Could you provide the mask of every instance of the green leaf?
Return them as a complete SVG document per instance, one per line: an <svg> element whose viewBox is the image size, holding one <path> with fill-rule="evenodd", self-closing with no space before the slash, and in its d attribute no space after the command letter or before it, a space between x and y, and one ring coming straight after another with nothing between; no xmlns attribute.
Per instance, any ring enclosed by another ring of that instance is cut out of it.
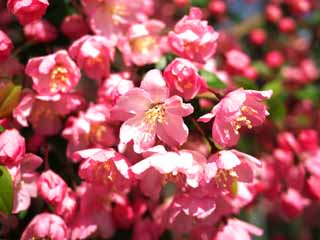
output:
<svg viewBox="0 0 320 240"><path fill-rule="evenodd" d="M271 72L270 68L262 61L254 61L252 65L253 65L256 70L262 75L266 76L270 74Z"/></svg>
<svg viewBox="0 0 320 240"><path fill-rule="evenodd" d="M199 73L206 81L209 87L219 89L224 89L226 88L226 84L219 79L219 77L215 74L207 71L203 69L200 69Z"/></svg>
<svg viewBox="0 0 320 240"><path fill-rule="evenodd" d="M208 2L210 1L207 0L191 0L191 5L193 6L202 7L206 7L208 6Z"/></svg>
<svg viewBox="0 0 320 240"><path fill-rule="evenodd" d="M0 133L4 131L5 129L1 124L0 127Z"/></svg>
<svg viewBox="0 0 320 240"><path fill-rule="evenodd" d="M166 67L167 63L167 58L164 56L162 56L159 61L155 64L155 67L160 70L162 70Z"/></svg>
<svg viewBox="0 0 320 240"><path fill-rule="evenodd" d="M280 80L276 79L272 81L271 81L264 85L263 90L272 90L273 92L273 96L277 96L283 93L283 89L282 82Z"/></svg>
<svg viewBox="0 0 320 240"><path fill-rule="evenodd" d="M286 115L286 112L285 101L283 98L283 96L279 95L281 96L275 96L271 98L268 102L270 115L271 120L280 128L284 127L283 126L283 121Z"/></svg>
<svg viewBox="0 0 320 240"><path fill-rule="evenodd" d="M320 90L317 86L313 85L309 85L299 90L295 93L295 97L301 100L303 100L307 99L313 101L315 103L317 103L319 100L319 90Z"/></svg>
<svg viewBox="0 0 320 240"><path fill-rule="evenodd" d="M234 79L234 80L238 86L239 87L243 87L245 89L252 89L256 90L258 89L255 83L251 80L245 77L241 76L236 76Z"/></svg>
<svg viewBox="0 0 320 240"><path fill-rule="evenodd" d="M13 186L11 176L5 166L0 166L0 212L1 212L5 214L10 214L12 210L13 206Z"/></svg>

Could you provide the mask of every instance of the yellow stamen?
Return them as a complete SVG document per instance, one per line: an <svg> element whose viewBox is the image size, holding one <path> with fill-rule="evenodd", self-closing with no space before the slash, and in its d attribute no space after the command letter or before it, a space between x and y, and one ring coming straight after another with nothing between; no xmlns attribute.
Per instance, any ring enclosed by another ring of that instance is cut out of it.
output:
<svg viewBox="0 0 320 240"><path fill-rule="evenodd" d="M67 89L68 85L69 76L68 70L64 67L60 66L56 66L51 72L50 74L51 84L50 82L50 87L52 91L56 91L59 89L63 91L64 91Z"/></svg>

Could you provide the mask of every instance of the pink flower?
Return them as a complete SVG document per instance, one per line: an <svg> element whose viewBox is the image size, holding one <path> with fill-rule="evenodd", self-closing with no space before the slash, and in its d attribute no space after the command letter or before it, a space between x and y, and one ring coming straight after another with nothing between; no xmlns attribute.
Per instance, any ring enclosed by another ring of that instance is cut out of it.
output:
<svg viewBox="0 0 320 240"><path fill-rule="evenodd" d="M139 220L135 223L132 235L132 240L157 240L160 238L161 232L160 226L159 226L149 219L145 219L143 220Z"/></svg>
<svg viewBox="0 0 320 240"><path fill-rule="evenodd" d="M250 65L251 61L248 55L241 51L236 49L232 49L225 53L227 65L231 72L237 74L242 74Z"/></svg>
<svg viewBox="0 0 320 240"><path fill-rule="evenodd" d="M71 222L73 220L76 213L77 207L78 207L76 195L72 190L68 188L66 193L64 197L61 202L58 203L55 207L55 213L63 218L66 222L67 223Z"/></svg>
<svg viewBox="0 0 320 240"><path fill-rule="evenodd" d="M301 214L302 214L304 208L310 204L310 200L302 196L297 190L291 188L287 190L287 192L282 194L281 199L281 207L283 212L287 218L291 219L295 218Z"/></svg>
<svg viewBox="0 0 320 240"><path fill-rule="evenodd" d="M111 213L111 203L112 197L105 186L97 185L92 185L87 183L83 183L78 189L78 193L80 198L80 209L78 213L74 219L74 221L71 225L71 234L70 239L72 240L87 239L91 236L100 236L105 239L106 238L111 238L115 232L115 228Z"/></svg>
<svg viewBox="0 0 320 240"><path fill-rule="evenodd" d="M163 22L156 20L150 20L144 23L135 24L131 25L125 37L119 39L118 46L123 55L126 66L131 66L131 62L138 66L142 66L147 64L151 64L155 63L160 60L163 50L162 52L163 46L162 39L160 35L162 30L165 28L165 24Z"/></svg>
<svg viewBox="0 0 320 240"><path fill-rule="evenodd" d="M250 129L255 126L261 125L264 122L265 118L268 114L266 107L261 101L271 98L272 90L264 91L259 91L238 89L229 93L213 108L211 112L200 117L199 121L206 122L210 121L214 116L215 118L212 129L212 136L215 143L224 148L236 145L240 136L239 129L244 126Z"/></svg>
<svg viewBox="0 0 320 240"><path fill-rule="evenodd" d="M145 76L141 83L140 88L134 88L130 90L124 95L120 97L112 111L113 117L119 119L126 120L122 125L120 129L120 143L126 144L133 140L134 144L134 150L138 153L146 150L154 145L156 135L164 142L170 145L181 145L187 140L188 132L188 128L184 123L182 117L189 115L193 112L193 108L191 104L184 104L179 96L173 96L169 98L169 92L165 82L159 70L150 70Z"/></svg>
<svg viewBox="0 0 320 240"><path fill-rule="evenodd" d="M44 15L49 4L48 0L31 0L27 1L23 0L8 0L7 5L8 10L14 15L18 18L19 22L23 25L27 24L35 20L39 19Z"/></svg>
<svg viewBox="0 0 320 240"><path fill-rule="evenodd" d="M205 79L201 77L198 73L198 69L193 63L186 59L180 58L176 58L165 68L164 73L164 77L172 94L176 94L188 100L192 99L199 93L206 91L207 85Z"/></svg>
<svg viewBox="0 0 320 240"><path fill-rule="evenodd" d="M39 195L47 202L52 205L56 205L62 202L62 200L65 196L68 187L64 180L58 175L52 171L50 170L46 170L48 171L43 172L38 179L37 186Z"/></svg>
<svg viewBox="0 0 320 240"><path fill-rule="evenodd" d="M75 151L95 147L109 147L115 144L117 140L117 136L115 128L110 121L110 113L108 108L103 105L95 105L91 104L85 113L80 110L78 117L70 117L67 122L67 127L62 131L62 136L68 140L67 154L70 158Z"/></svg>
<svg viewBox="0 0 320 240"><path fill-rule="evenodd" d="M263 232L261 229L252 225L236 219L229 219L226 225L220 227L212 240L250 240L252 239L251 235L260 236L262 236Z"/></svg>
<svg viewBox="0 0 320 240"><path fill-rule="evenodd" d="M115 104L119 97L125 94L131 89L134 87L134 83L130 80L128 78L130 77L128 73L124 72L122 73L118 73L112 74L106 79L105 80L98 90L98 102L102 104L109 105L113 106Z"/></svg>
<svg viewBox="0 0 320 240"><path fill-rule="evenodd" d="M0 164L11 166L20 164L22 158L25 154L25 140L19 133L16 129L12 129L10 130L6 130L2 133L0 135Z"/></svg>
<svg viewBox="0 0 320 240"><path fill-rule="evenodd" d="M89 32L89 28L82 15L77 14L73 14L66 17L64 19L61 25L61 30L64 35L73 40L73 39L77 39L83 36Z"/></svg>
<svg viewBox="0 0 320 240"><path fill-rule="evenodd" d="M44 43L51 42L55 40L57 36L57 31L54 25L47 21L42 19L39 20L35 21L34 21L24 26L23 30L25 35L28 40L37 43Z"/></svg>
<svg viewBox="0 0 320 240"><path fill-rule="evenodd" d="M201 21L202 14L200 8L191 8L190 12L188 16L184 16L175 26L173 31L169 32L168 37L168 42L173 52L179 56L191 60L200 62L204 62L207 60L215 53L219 34L210 26L208 25L207 21Z"/></svg>
<svg viewBox="0 0 320 240"><path fill-rule="evenodd" d="M83 0L81 1L88 16L90 25L94 33L98 35L102 35L108 38L115 46L120 36L123 36L126 32L131 24L146 19L146 16L152 13L153 0L144 0L130 1L130 2L123 0Z"/></svg>
<svg viewBox="0 0 320 240"><path fill-rule="evenodd" d="M310 129L305 129L299 133L298 138L299 143L304 151L316 151L316 150L318 147L318 133L316 130Z"/></svg>
<svg viewBox="0 0 320 240"><path fill-rule="evenodd" d="M76 160L85 159L80 166L79 171L79 176L83 179L90 183L100 185L104 185L108 189L112 189L118 192L127 192L132 183L132 174L129 168L128 162L126 158L112 149L103 149L94 148L90 149L74 152L74 159Z"/></svg>
<svg viewBox="0 0 320 240"><path fill-rule="evenodd" d="M9 169L11 175L13 180L14 186L14 204L12 212L17 213L28 209L31 203L31 197L37 197L37 180L39 175L35 170L42 164L43 160L39 157L33 154L29 153L25 154L19 166Z"/></svg>
<svg viewBox="0 0 320 240"><path fill-rule="evenodd" d="M214 183L218 189L227 189L233 196L237 196L238 193L235 187L239 182L244 183L252 183L254 179L255 172L261 165L260 161L255 158L251 156L235 150L223 150L209 157L208 161L209 171L214 172L216 174L211 173L212 179ZM213 164L217 165L215 170L215 168Z"/></svg>
<svg viewBox="0 0 320 240"><path fill-rule="evenodd" d="M2 62L6 60L10 55L13 48L13 44L9 37L2 31L0 29L0 62Z"/></svg>
<svg viewBox="0 0 320 240"><path fill-rule="evenodd" d="M93 79L99 82L104 78L108 77L110 72L110 60L112 60L114 55L114 50L109 41L105 37L101 36L92 36L86 35L81 38L77 40L73 43L69 49L70 56L76 60L78 66L83 69L88 77Z"/></svg>
<svg viewBox="0 0 320 240"><path fill-rule="evenodd" d="M42 213L38 215L32 220L24 231L21 237L21 240L40 239L62 240L66 240L69 239L68 236L68 228L64 221L59 216L52 214L46 213Z"/></svg>
<svg viewBox="0 0 320 240"><path fill-rule="evenodd" d="M29 121L38 135L55 135L61 130L62 126L62 117L68 114L81 106L84 100L79 96L74 94L67 94L57 95L55 99L49 101L43 100L41 96L36 96L33 92L26 90L23 95L21 100L18 106L14 109L13 115L19 124L25 127L28 126ZM43 98L47 99L47 95Z"/></svg>
<svg viewBox="0 0 320 240"><path fill-rule="evenodd" d="M59 94L68 93L76 86L80 79L81 75L80 71L76 65L71 59L68 54L65 50L60 50L56 52L56 53L41 57L32 58L28 62L25 70L27 75L31 77L33 81L33 87L39 95L53 96Z"/></svg>
<svg viewBox="0 0 320 240"><path fill-rule="evenodd" d="M162 151L154 154L137 163L131 167L132 171L140 181L140 188L143 193L153 199L158 199L162 187L169 183L174 183L177 187L177 191L190 187L195 188L199 186L203 180L205 174L202 166L206 165L206 160L204 156L196 152L185 150L178 152L179 153Z"/></svg>

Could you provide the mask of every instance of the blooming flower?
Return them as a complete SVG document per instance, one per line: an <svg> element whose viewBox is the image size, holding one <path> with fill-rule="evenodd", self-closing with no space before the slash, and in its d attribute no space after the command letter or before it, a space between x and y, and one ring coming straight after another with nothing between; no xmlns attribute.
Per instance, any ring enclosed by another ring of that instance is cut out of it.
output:
<svg viewBox="0 0 320 240"><path fill-rule="evenodd" d="M154 145L156 135L164 142L171 145L181 145L186 141L188 134L188 129L184 123L182 117L189 115L193 112L193 108L191 104L184 104L179 96L173 96L169 98L169 94L168 89L160 71L156 70L150 70L145 76L141 83L140 88L134 88L130 90L124 95L119 98L113 110L113 117L125 120L120 129L120 142L125 144L133 140L134 144L134 150L139 153L146 150Z"/></svg>
<svg viewBox="0 0 320 240"><path fill-rule="evenodd" d="M25 154L25 140L19 133L16 129L11 129L13 130L6 130L2 133L0 135L0 164L9 165L7 166L17 165L21 163L22 158Z"/></svg>
<svg viewBox="0 0 320 240"><path fill-rule="evenodd" d="M8 10L14 15L18 18L19 22L24 25L39 19L44 15L49 4L48 0L32 0L28 1L22 0L8 0L7 5Z"/></svg>
<svg viewBox="0 0 320 240"><path fill-rule="evenodd" d="M99 82L104 78L109 77L110 67L110 60L112 60L114 55L114 50L109 41L105 37L101 36L93 36L85 35L79 39L74 42L69 49L70 56L75 59L79 67L83 69L87 76Z"/></svg>
<svg viewBox="0 0 320 240"><path fill-rule="evenodd" d="M61 240L65 240L69 239L68 236L68 228L64 221L58 216L53 214L47 213L42 213L38 215L29 223L29 224L23 233L20 240L41 239Z"/></svg>
<svg viewBox="0 0 320 240"><path fill-rule="evenodd" d="M118 46L123 55L126 65L130 67L131 62L139 66L155 63L160 60L160 58L162 55L163 43L162 39L163 39L160 35L161 31L165 28L165 24L163 22L155 20L150 20L142 24L143 23L139 23L131 25L125 37L119 39Z"/></svg>
<svg viewBox="0 0 320 240"><path fill-rule="evenodd" d="M56 53L41 57L32 58L28 62L25 70L27 75L31 77L33 81L33 89L35 89L39 95L49 96L45 99L50 99L50 97L58 94L67 93L71 91L75 87L79 81L81 76L80 71L76 65L71 59L68 54L65 50L60 50L56 52Z"/></svg>
<svg viewBox="0 0 320 240"><path fill-rule="evenodd" d="M152 0L140 0L136 1L114 0L109 1L103 0L81 0L82 4L86 12L89 17L89 22L91 27L95 34L107 37L115 46L120 36L123 36L128 29L130 24L138 22L138 20L143 19L152 12L153 6L152 8L153 2Z"/></svg>
<svg viewBox="0 0 320 240"><path fill-rule="evenodd" d="M250 129L255 126L261 125L264 122L265 118L268 114L266 107L261 101L271 98L272 90L264 91L259 91L238 89L229 93L213 108L211 112L200 117L199 121L206 122L210 121L214 116L215 118L212 128L212 136L215 143L224 148L236 145L239 139L239 129L244 126Z"/></svg>
<svg viewBox="0 0 320 240"><path fill-rule="evenodd" d="M51 42L55 40L57 36L57 31L55 27L49 22L45 20L41 19L40 20L34 21L24 26L23 30L26 37L29 40L36 43L44 43Z"/></svg>
<svg viewBox="0 0 320 240"><path fill-rule="evenodd" d="M10 55L13 48L13 44L9 37L2 31L0 29L0 61L2 62L7 59Z"/></svg>
<svg viewBox="0 0 320 240"><path fill-rule="evenodd" d="M94 148L80 151L74 153L74 158L77 162L81 159L85 159L80 166L79 171L79 176L83 179L90 183L93 183L97 185L103 185L109 189L112 189L118 192L124 192L128 191L132 180L132 176L127 159L119 153L112 149L105 149Z"/></svg>
<svg viewBox="0 0 320 240"><path fill-rule="evenodd" d="M83 99L79 96L75 94L64 94L58 95L56 99L48 101L42 100L41 96L37 95L37 96L31 91L26 90L23 94L22 98L20 102L13 112L13 116L21 126L27 127L29 121L39 135L53 135L60 131L62 127L62 121L61 117L68 114L82 105ZM43 98L47 99L47 95Z"/></svg>
<svg viewBox="0 0 320 240"><path fill-rule="evenodd" d="M207 60L215 53L219 34L210 26L208 25L207 21L201 21L202 14L200 8L191 8L190 12L188 16L184 16L175 26L173 31L169 32L168 37L168 42L173 52L179 56L194 61L203 62Z"/></svg>
<svg viewBox="0 0 320 240"><path fill-rule="evenodd" d="M115 128L110 121L110 113L108 108L103 105L95 105L91 104L86 112L79 112L79 117L70 117L67 122L67 127L63 130L62 134L65 138L69 140L67 150L67 154L70 158L73 153L78 150L83 150L88 148L99 147L109 147L115 144L117 137L116 133Z"/></svg>
<svg viewBox="0 0 320 240"><path fill-rule="evenodd" d="M176 58L165 68L164 73L164 77L172 94L176 94L188 100L192 99L199 93L203 92L207 89L207 85L205 79L201 77L198 73L198 69L193 63L186 59L180 58Z"/></svg>

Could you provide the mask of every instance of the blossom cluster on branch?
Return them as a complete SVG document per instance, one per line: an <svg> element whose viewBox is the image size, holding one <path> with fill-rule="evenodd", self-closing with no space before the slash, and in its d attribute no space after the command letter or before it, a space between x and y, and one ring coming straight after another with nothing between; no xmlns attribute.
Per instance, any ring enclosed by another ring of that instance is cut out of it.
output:
<svg viewBox="0 0 320 240"><path fill-rule="evenodd" d="M294 219L302 219L308 227L294 227L297 239L312 239L317 233L316 215L319 211L320 189L320 150L318 142L319 118L319 72L316 59L320 52L319 4L312 0L281 0L259 1L264 11L260 17L261 23L241 23L232 9L232 0L177 0L173 1L139 0L134 1L114 0L8 0L0 4L0 238L29 240L44 239L58 240L99 239L122 239L145 240L169 239L210 240L250 240L256 236L271 239L292 239L290 234L267 225L267 221L275 221L275 226L289 223ZM259 221L251 221L254 214L258 215Z"/></svg>

